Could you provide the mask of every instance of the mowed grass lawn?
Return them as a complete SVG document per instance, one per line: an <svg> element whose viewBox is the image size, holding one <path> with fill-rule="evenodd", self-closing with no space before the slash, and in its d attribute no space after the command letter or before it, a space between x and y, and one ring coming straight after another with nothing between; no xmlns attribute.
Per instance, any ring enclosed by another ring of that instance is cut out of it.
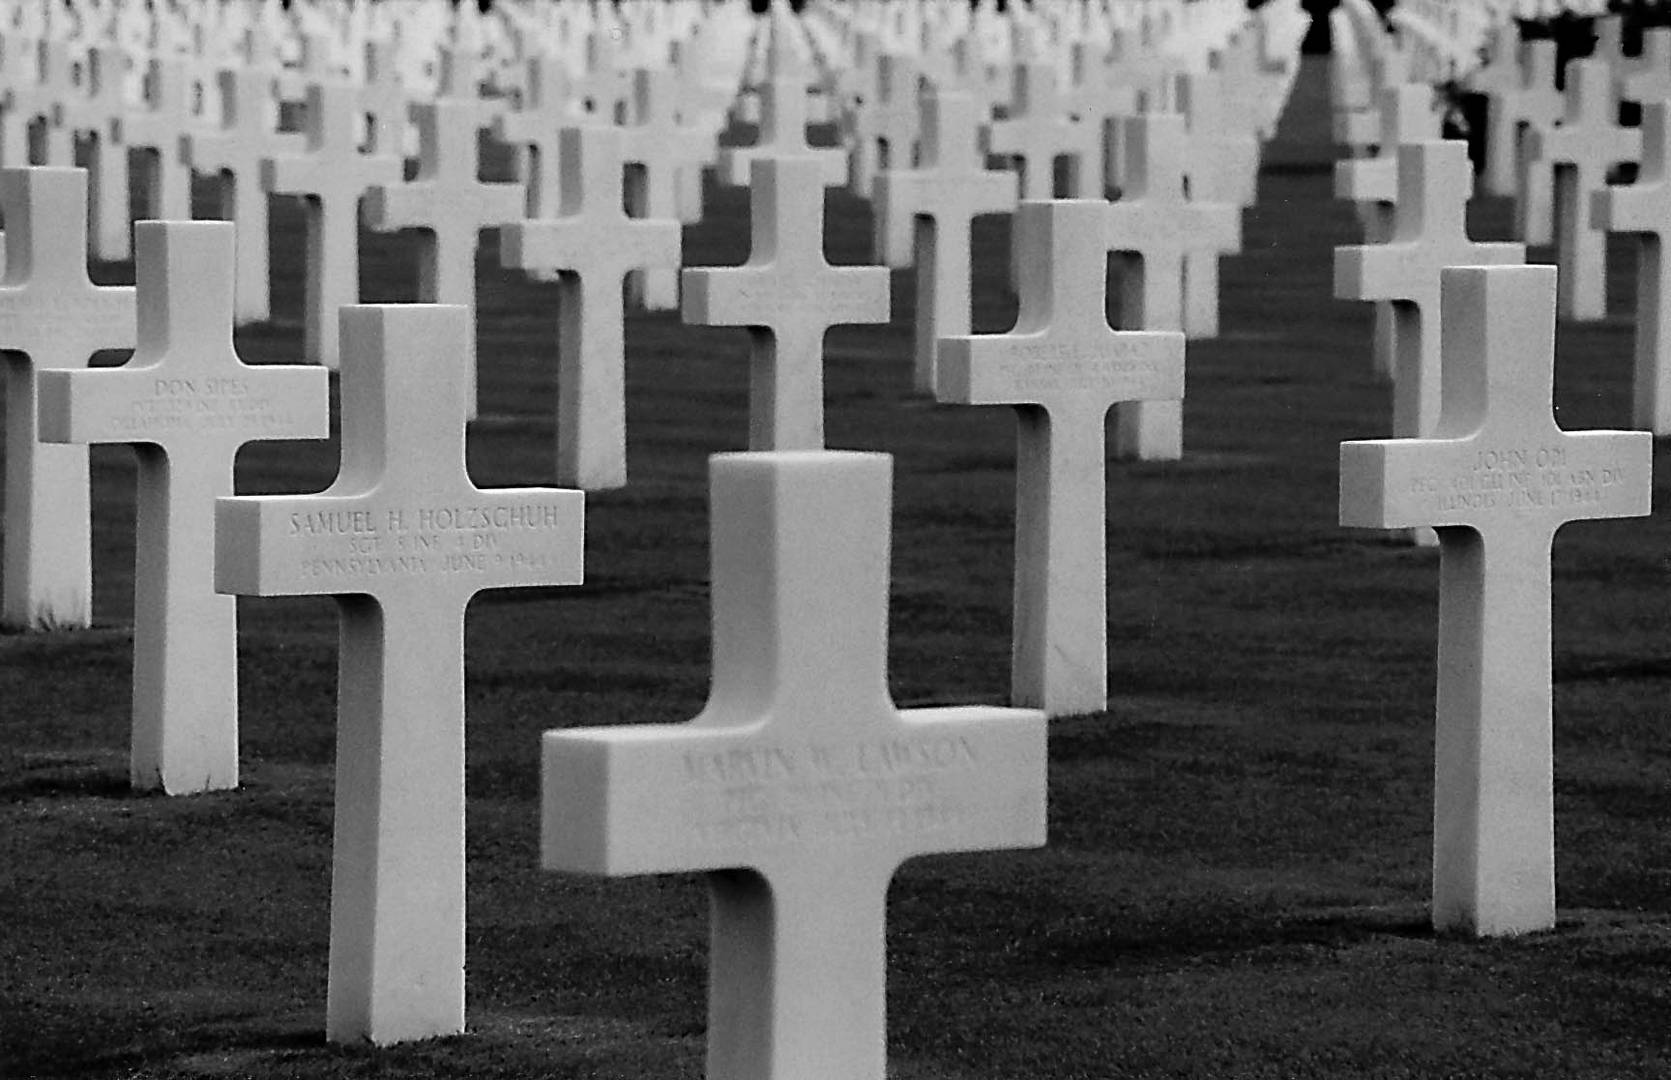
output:
<svg viewBox="0 0 1671 1080"><path fill-rule="evenodd" d="M1671 654L1666 497L1654 519L1570 525L1555 544L1554 625L1560 928L1483 945L1427 930L1437 555L1336 526L1338 442L1386 434L1390 395L1369 374L1370 306L1331 300L1331 246L1356 239L1350 210L1331 201L1324 70L1309 60L1245 221L1245 254L1223 262L1223 336L1190 344L1185 460L1113 467L1108 478L1110 710L1051 724L1050 847L1036 852L927 858L904 866L891 891L889 1021L892 1075L909 1080L1045 1077L1643 1077L1664 1075L1671 1038ZM193 798L133 797L126 789L134 467L125 448L96 450L96 628L0 639L0 1066L5 1077L700 1077L705 1023L706 896L697 877L599 881L538 871L538 734L554 726L683 721L702 706L708 675L706 458L746 442L746 336L657 313L628 320L629 488L590 498L585 586L482 595L468 615L469 1034L383 1052L323 1043L337 618L329 600L241 601L242 790ZM940 407L909 392L910 274L896 273L893 322L831 333L827 361L828 445L896 454L890 684L901 704L1004 701L1008 670L1014 440L1010 410ZM491 239L481 259L481 419L470 427L470 469L481 486L550 482L553 454L555 290L500 271ZM1557 410L1567 428L1626 423L1633 257L1615 245L1614 315L1560 330ZM336 443L253 445L239 461L241 492L320 490L336 473ZM238 335L249 360L294 360L299 346L299 215L287 206L275 222L281 268L274 323ZM710 188L709 217L685 233L687 264L737 263L747 255L746 194ZM977 329L1007 329L1015 306L1002 290L1006 224L978 227ZM409 237L368 237L364 289L368 301L411 299L416 278ZM835 262L869 261L869 208L838 191L828 198L827 249ZM1508 207L1490 199L1476 206L1476 236L1503 237Z"/></svg>

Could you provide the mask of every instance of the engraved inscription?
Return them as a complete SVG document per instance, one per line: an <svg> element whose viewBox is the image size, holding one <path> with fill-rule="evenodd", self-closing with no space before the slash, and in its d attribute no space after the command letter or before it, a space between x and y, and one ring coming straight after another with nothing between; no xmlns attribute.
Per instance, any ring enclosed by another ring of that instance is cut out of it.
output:
<svg viewBox="0 0 1671 1080"><path fill-rule="evenodd" d="M1423 508L1435 515L1451 515L1461 511L1505 510L1515 512L1534 512L1605 504L1610 493L1631 478L1627 469L1617 460L1600 465L1571 461L1566 449L1560 446L1506 447L1475 450L1466 470L1424 473L1409 480L1408 494L1416 496Z"/></svg>
<svg viewBox="0 0 1671 1080"><path fill-rule="evenodd" d="M295 428L296 420L289 408L269 397L252 393L248 379L227 377L205 378L159 378L151 380L150 396L134 400L128 410L113 417L112 424L116 433L143 436L170 431L213 431L264 432L289 430Z"/></svg>
<svg viewBox="0 0 1671 1080"><path fill-rule="evenodd" d="M88 289L84 291L71 289L60 295L50 295L38 287L23 286L0 289L0 333L20 351L30 351L30 346L38 346L44 353L63 340L73 344L97 342L103 347L118 348L132 345L137 330L133 294L109 295L113 290ZM84 364L87 357L77 357L77 366Z"/></svg>
<svg viewBox="0 0 1671 1080"><path fill-rule="evenodd" d="M1165 384L1176 372L1177 352L1149 342L1138 343L1104 339L1093 344L1066 342L1040 342L1007 347L1005 357L1016 396L1039 397L1047 393L1105 391L1112 394L1133 393Z"/></svg>
<svg viewBox="0 0 1671 1080"><path fill-rule="evenodd" d="M840 743L780 744L712 752L688 751L683 756L684 803L691 842L700 847L800 844L836 839L929 834L954 827L969 814L953 777L977 768L981 753L968 738L958 735L919 735Z"/></svg>
<svg viewBox="0 0 1671 1080"><path fill-rule="evenodd" d="M395 575L437 575L551 571L558 568L556 554L550 548L552 532L567 531L575 519L567 503L531 501L303 511L291 512L284 524L284 537L308 544L308 550L299 559L303 578L342 578L347 589L355 579Z"/></svg>
<svg viewBox="0 0 1671 1080"><path fill-rule="evenodd" d="M861 277L835 269L819 268L810 281L792 269L764 270L745 266L734 277L722 270L710 278L716 298L722 295L727 309L753 318L758 313L770 313L754 325L779 325L786 320L785 312L816 313L820 323L832 325L852 319L872 319L871 308L878 303L881 286L869 275Z"/></svg>

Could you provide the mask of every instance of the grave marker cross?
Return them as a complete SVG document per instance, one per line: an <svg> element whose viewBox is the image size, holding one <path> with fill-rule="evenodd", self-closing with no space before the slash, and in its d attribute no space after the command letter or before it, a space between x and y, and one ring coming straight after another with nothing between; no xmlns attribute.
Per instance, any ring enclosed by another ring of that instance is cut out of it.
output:
<svg viewBox="0 0 1671 1080"><path fill-rule="evenodd" d="M1527 136L1527 155L1531 169L1553 169L1553 192L1558 204L1557 257L1559 310L1565 316L1577 319L1600 319L1606 314L1605 233L1596 227L1591 216L1591 194L1605 187L1607 170L1616 163L1638 161L1641 149L1641 131L1619 126L1611 70L1602 60L1582 59L1568 65L1564 115L1560 126L1547 129L1535 128Z"/></svg>
<svg viewBox="0 0 1671 1080"><path fill-rule="evenodd" d="M1016 327L1007 334L946 338L939 343L936 396L945 403L1016 405L1018 422L1016 548L1011 702L1041 707L1054 714L1100 711L1107 703L1105 418L1111 406L1130 400L1181 400L1184 390L1184 340L1181 333L1116 331L1106 321L1107 205L1101 199L1022 203L1016 212L1015 234L1024 269Z"/></svg>
<svg viewBox="0 0 1671 1080"><path fill-rule="evenodd" d="M298 141L296 134L276 132L267 127L273 104L271 74L247 69L224 69L217 74L223 111L218 131L187 133L181 142L185 159L193 170L216 176L219 216L236 224L236 319L241 324L264 321L270 317L270 268L268 195L262 186L261 167L263 159L277 152L293 151Z"/></svg>
<svg viewBox="0 0 1671 1080"><path fill-rule="evenodd" d="M663 69L638 68L633 72L631 123L622 129L622 150L625 161L635 166L627 176L626 203L632 215L639 218L683 220L678 193L682 174L692 170L699 174L712 146L707 132L681 123L675 109L673 72ZM629 293L648 310L669 310L678 308L677 267L659 267L635 273L629 283Z"/></svg>
<svg viewBox="0 0 1671 1080"><path fill-rule="evenodd" d="M754 162L775 157L793 156L817 161L823 184L836 186L848 184L849 165L846 151L839 147L811 147L807 141L807 78L802 64L796 59L792 47L781 38L781 28L773 32L768 52L769 79L759 87L761 117L757 141L751 146L721 148L717 175L731 187L753 182L751 169ZM774 27L781 27L784 16L774 16Z"/></svg>
<svg viewBox="0 0 1671 1080"><path fill-rule="evenodd" d="M974 216L1012 211L1018 199L1018 182L1014 172L987 170L977 142L978 128L975 101L967 95L930 87L921 100L922 163L912 171L888 169L879 174L875 194L877 244L886 263L897 266L911 257L910 244L915 243L917 313L915 322L914 385L920 392L933 390L935 344L939 338L968 334L971 324L971 227Z"/></svg>
<svg viewBox="0 0 1671 1080"><path fill-rule="evenodd" d="M89 232L93 257L109 261L123 261L131 256L129 200L129 167L127 147L121 140L122 121L128 111L125 89L126 54L115 45L98 45L89 50L85 69L86 93L63 104L65 126L80 136L89 174Z"/></svg>
<svg viewBox="0 0 1671 1080"><path fill-rule="evenodd" d="M581 115L582 111L570 93L567 69L560 58L546 54L536 54L528 59L527 95L518 110L501 113L493 119L494 138L514 146L518 150L519 173L527 194L524 217L532 219L553 217L559 213L560 196L559 131L564 124Z"/></svg>
<svg viewBox="0 0 1671 1080"><path fill-rule="evenodd" d="M1107 204L1105 233L1108 250L1120 257L1123 321L1129 329L1190 331L1189 308L1212 307L1216 321L1217 294L1195 295L1206 291L1203 282L1190 281L1194 293L1185 293L1184 262L1189 253L1217 254L1240 249L1240 209L1233 205L1190 201L1185 197L1182 158L1183 118L1178 114L1156 112L1121 120L1121 143L1126 159L1126 190L1118 201ZM1182 401L1134 401L1115 404L1117 455L1140 460L1176 460L1182 456Z"/></svg>
<svg viewBox="0 0 1671 1080"><path fill-rule="evenodd" d="M798 157L756 159L751 176L751 255L743 266L683 270L682 317L687 324L749 327L751 340L749 450L823 448L823 356L825 335L832 325L888 322L890 275L884 267L830 266L823 256L825 170L817 159Z"/></svg>
<svg viewBox="0 0 1671 1080"><path fill-rule="evenodd" d="M1665 260L1665 240L1671 232L1671 131L1671 102L1650 102L1643 107L1641 128L1644 144L1641 168L1634 184L1610 187L1592 194L1592 214L1599 230L1635 234L1638 247L1637 291L1632 404L1632 424L1660 436L1671 434L1671 280Z"/></svg>
<svg viewBox="0 0 1671 1080"><path fill-rule="evenodd" d="M1072 163L1070 193L1078 195L1102 192L1100 132L1069 118L1059 90L1055 69L1047 64L1035 62L1015 65L1015 107L1008 119L991 123L989 130L989 152L1019 161L1023 199L1031 200L1051 199L1053 193L1055 158L1066 155Z"/></svg>
<svg viewBox="0 0 1671 1080"><path fill-rule="evenodd" d="M1653 438L1648 432L1562 431L1552 417L1555 270L1551 267L1453 267L1443 270L1444 411L1431 437L1342 443L1340 451L1340 520L1343 525L1373 528L1437 527L1441 549L1436 738L1433 922L1437 929L1461 928L1482 936L1519 933L1554 926L1553 800L1551 735L1550 554L1554 533L1568 521L1649 514Z"/></svg>
<svg viewBox="0 0 1671 1080"><path fill-rule="evenodd" d="M373 155L388 155L404 160L407 155L411 97L401 78L395 44L387 41L371 41L365 45L365 80L358 90L358 104L366 119L365 151Z"/></svg>
<svg viewBox="0 0 1671 1080"><path fill-rule="evenodd" d="M220 498L216 512L216 586L239 595L337 597L341 631L327 1037L333 1041L393 1042L461 1032L464 1006L464 613L472 597L483 589L576 584L581 580L583 493L550 488L477 488L465 465L465 372L458 360L467 347L468 315L455 305L351 306L342 313L342 464L337 480L323 493Z"/></svg>
<svg viewBox="0 0 1671 1080"><path fill-rule="evenodd" d="M558 362L557 473L559 482L588 490L616 488L626 484L623 280L628 271L648 267L678 267L682 249L682 233L677 221L626 217L623 204L622 131L612 126L562 128L557 153L563 169L561 214L555 218L516 222L504 228L500 252L503 265L537 273L558 271Z"/></svg>
<svg viewBox="0 0 1671 1080"><path fill-rule="evenodd" d="M1645 107L1649 104L1671 98L1671 26L1643 27L1641 38L1641 51L1617 77L1617 86L1621 99L1639 103Z"/></svg>
<svg viewBox="0 0 1671 1080"><path fill-rule="evenodd" d="M882 1080L886 1070L885 895L898 865L921 854L1036 847L1045 841L1045 725L1035 711L976 706L899 710L889 698L885 679L891 460L880 453L717 454L711 465L713 682L706 708L688 724L548 731L543 740L542 861L545 868L608 875L708 872L711 902L707 1076L779 1080L816 1076Z"/></svg>
<svg viewBox="0 0 1671 1080"><path fill-rule="evenodd" d="M86 271L87 173L81 169L33 167L0 171L0 211L5 219L6 266L0 282L0 348L6 352L6 424L3 581L0 585L0 621L12 628L86 627L91 621L88 454L84 447L42 445L38 440L37 372L86 366L95 352L134 346L136 321L133 287L92 285Z"/></svg>
<svg viewBox="0 0 1671 1080"><path fill-rule="evenodd" d="M160 220L190 220L191 171L180 155L181 140L197 125L192 110L190 76L184 60L158 59L150 61L146 81L147 108L129 111L121 123L122 143L143 152L140 156L143 200L141 217Z"/></svg>
<svg viewBox="0 0 1671 1080"><path fill-rule="evenodd" d="M35 69L32 77L13 78L4 89L5 125L8 129L5 163L23 165L31 160L31 151L36 149L41 164L67 167L73 164L72 128L65 123L64 104L80 94L74 83L68 44L47 35L34 45Z"/></svg>
<svg viewBox="0 0 1671 1080"><path fill-rule="evenodd" d="M912 150L920 138L919 68L912 58L893 51L885 51L876 57L874 80L866 99L853 105L844 121L845 135L851 146L850 167L850 190L861 198L870 199L875 178L880 169L905 170L913 167ZM887 161L882 161L884 147Z"/></svg>
<svg viewBox="0 0 1671 1080"><path fill-rule="evenodd" d="M382 232L415 227L426 239L419 249L418 302L463 305L469 316L468 348L460 360L466 366L468 415L476 415L476 262L481 230L522 220L526 194L521 183L483 183L478 179L479 159L478 129L481 106L476 100L448 97L414 105L412 114L419 132L420 157L417 174L412 181L372 186L366 194L365 215L369 227Z"/></svg>
<svg viewBox="0 0 1671 1080"><path fill-rule="evenodd" d="M245 366L232 348L234 226L228 222L143 222L136 224L137 349L123 367L40 372L40 437L48 442L134 444L137 458L131 780L136 789L162 788L168 795L234 788L238 785L238 710L235 600L214 593L214 499L233 494L233 459L246 442L270 439L321 439L329 436L329 376L322 368L284 365Z"/></svg>
<svg viewBox="0 0 1671 1080"><path fill-rule="evenodd" d="M1556 42L1547 39L1523 42L1517 51L1522 80L1518 89L1488 95L1486 159L1481 174L1482 185L1488 193L1516 197L1516 224L1522 240L1528 244L1547 244L1552 237L1551 175L1547 169L1532 170L1526 156L1526 137L1529 131L1551 127L1558 123L1563 109L1562 95L1556 84L1559 65Z"/></svg>
<svg viewBox="0 0 1671 1080"><path fill-rule="evenodd" d="M1440 138L1439 118L1432 109L1432 89L1424 85L1403 83L1383 88L1377 96L1379 128L1375 157L1336 162L1334 177L1335 197L1355 201L1366 241L1372 244L1386 243L1392 238L1397 202L1398 159L1397 148L1404 143ZM1393 377L1396 352L1396 320L1391 301L1376 301L1372 370L1379 376L1390 381Z"/></svg>
<svg viewBox="0 0 1671 1080"><path fill-rule="evenodd" d="M1394 365L1393 435L1423 436L1434 430L1440 406L1440 272L1445 266L1523 263L1525 247L1518 243L1476 243L1466 234L1466 206L1472 180L1466 145L1460 141L1438 140L1403 144L1397 149L1399 199L1389 243L1335 248L1334 293L1338 299L1393 300L1397 356Z"/></svg>
<svg viewBox="0 0 1671 1080"><path fill-rule="evenodd" d="M1187 72L1178 74L1174 82L1174 102L1185 119L1183 165L1190 197L1201 202L1228 203L1246 208L1256 204L1260 153L1259 139L1250 132L1234 130L1224 108L1226 90L1223 77L1215 72Z"/></svg>
<svg viewBox="0 0 1671 1080"><path fill-rule="evenodd" d="M357 303L359 292L359 206L362 195L377 185L397 183L402 177L402 159L385 153L361 155L357 145L358 108L355 88L345 82L314 82L307 87L304 126L307 150L303 153L272 156L263 160L262 185L267 192L303 196L307 209L306 255L307 268L304 310L304 349L307 359L334 369L338 366L337 312L344 306Z"/></svg>

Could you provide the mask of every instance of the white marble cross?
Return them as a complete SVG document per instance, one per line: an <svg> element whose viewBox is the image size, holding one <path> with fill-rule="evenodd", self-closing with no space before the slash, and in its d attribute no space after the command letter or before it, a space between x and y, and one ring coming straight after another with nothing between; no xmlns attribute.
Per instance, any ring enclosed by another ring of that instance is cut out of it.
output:
<svg viewBox="0 0 1671 1080"><path fill-rule="evenodd" d="M68 167L73 164L72 129L63 122L63 102L72 98L79 92L74 84L68 43L46 37L34 43L35 72L29 73L9 73L4 92L4 121L8 134L4 163L8 165L23 165L34 159L45 165Z"/></svg>
<svg viewBox="0 0 1671 1080"><path fill-rule="evenodd" d="M886 903L889 883L902 861L925 854L1039 847L1046 831L1045 719L1035 711L979 706L900 710L891 702L885 678L892 459L881 454L787 452L716 455L711 464L713 679L707 705L690 723L547 731L543 739L542 863L547 869L615 876L707 871L710 895L708 1077L883 1079L886 1073Z"/></svg>
<svg viewBox="0 0 1671 1080"><path fill-rule="evenodd" d="M393 156L405 160L409 144L411 95L401 79L396 46L393 42L373 41L365 45L365 79L357 92L359 108L366 116L365 150L368 154Z"/></svg>
<svg viewBox="0 0 1671 1080"><path fill-rule="evenodd" d="M182 140L182 155L193 171L211 175L216 179L219 218L235 223L237 239L235 317L240 325L270 318L270 268L268 195L262 186L261 161L272 154L294 152L300 139L295 133L279 133L267 126L272 113L272 75L247 69L226 69L217 73L223 112L218 130L187 133Z"/></svg>
<svg viewBox="0 0 1671 1080"><path fill-rule="evenodd" d="M308 86L304 118L307 151L267 157L262 164L262 186L267 192L302 196L306 204L306 294L304 302L304 352L308 360L335 369L338 365L337 314L340 308L359 301L359 215L361 197L375 185L396 183L402 179L402 158L385 153L361 154L357 145L358 108L355 87L343 82L315 83Z"/></svg>
<svg viewBox="0 0 1671 1080"><path fill-rule="evenodd" d="M92 285L86 272L87 174L81 169L36 167L0 171L0 212L5 219L6 266L0 282L0 348L6 357L5 506L3 578L0 582L0 622L13 629L81 628L91 624L90 498L87 449L83 447L41 445L38 440L37 372L86 366L95 352L133 347L137 327L132 287Z"/></svg>
<svg viewBox="0 0 1671 1080"><path fill-rule="evenodd" d="M1225 87L1222 76L1212 72L1184 72L1174 79L1174 102L1185 119L1183 163L1190 198L1205 202L1229 203L1246 208L1256 204L1261 145L1254 133L1232 130L1224 108Z"/></svg>
<svg viewBox="0 0 1671 1080"><path fill-rule="evenodd" d="M1597 228L1591 217L1591 195L1605 187L1608 169L1615 164L1638 161L1641 150L1641 131L1620 126L1611 70L1603 61L1582 58L1567 65L1564 110L1561 125L1548 129L1534 128L1526 135L1528 169L1553 170L1553 196L1557 204L1557 264L1560 269L1558 299L1560 314L1575 319L1601 319L1606 313L1605 232Z"/></svg>
<svg viewBox="0 0 1671 1080"><path fill-rule="evenodd" d="M137 351L125 366L40 372L40 436L48 442L133 444L137 460L131 778L135 789L160 789L173 796L239 785L236 601L214 592L214 499L232 494L234 458L243 444L261 439L326 439L330 429L328 372L316 366L244 365L233 348L234 226L228 222L144 222L136 224Z"/></svg>
<svg viewBox="0 0 1671 1080"><path fill-rule="evenodd" d="M1390 241L1382 244L1336 247L1334 267L1334 295L1340 299L1394 300L1396 351L1392 435L1421 436L1435 431L1440 405L1440 271L1447 266L1523 263L1526 251L1520 243L1481 243L1470 240L1466 231L1466 209L1472 173L1465 143L1450 139L1403 144L1397 149L1399 199Z"/></svg>
<svg viewBox="0 0 1671 1080"><path fill-rule="evenodd" d="M618 64L620 32L616 28L597 26L587 33L584 69L573 74L572 84L576 95L584 104L584 109L596 122L617 123L619 108L624 104L627 89L624 76Z"/></svg>
<svg viewBox="0 0 1671 1080"><path fill-rule="evenodd" d="M850 145L850 191L862 198L871 199L874 181L880 169L903 171L913 167L913 148L920 137L918 80L919 70L913 59L892 51L885 51L876 57L874 81L865 100L854 105L846 119L844 135Z"/></svg>
<svg viewBox="0 0 1671 1080"><path fill-rule="evenodd" d="M140 185L143 192L141 217L160 220L189 220L191 216L191 170L181 158L180 142L197 124L190 95L192 90L186 62L174 59L158 59L150 61L146 81L147 108L129 111L121 123L122 143L140 151Z"/></svg>
<svg viewBox="0 0 1671 1080"><path fill-rule="evenodd" d="M419 249L418 302L462 305L470 317L469 347L459 360L467 366L467 414L476 416L476 263L481 231L522 220L526 195L521 183L480 182L478 131L482 107L474 99L447 97L413 106L412 115L419 133L420 154L417 174L412 180L374 185L366 192L365 216L368 227L382 232L412 227L425 237Z"/></svg>
<svg viewBox="0 0 1671 1080"><path fill-rule="evenodd" d="M538 273L558 273L558 363L557 474L559 483L589 490L615 489L626 484L623 279L629 271L649 267L678 268L682 250L682 232L676 220L630 218L624 213L622 131L610 125L562 128L558 151L563 170L561 207L551 217L514 223L503 229L500 258L505 266Z"/></svg>
<svg viewBox="0 0 1671 1080"><path fill-rule="evenodd" d="M916 170L886 169L878 175L875 191L877 249L889 266L915 259L916 296L914 386L920 391L933 391L935 346L939 338L964 335L970 331L972 276L971 225L976 215L1011 212L1018 201L1018 180L1014 172L987 170L978 143L978 119L975 100L964 94L930 88L924 92L921 102L922 163Z"/></svg>
<svg viewBox="0 0 1671 1080"><path fill-rule="evenodd" d="M125 52L113 45L97 45L88 51L84 72L84 93L64 104L64 125L78 135L88 168L90 250L94 258L109 261L122 261L131 257L128 150L122 139L122 120L127 113Z"/></svg>
<svg viewBox="0 0 1671 1080"><path fill-rule="evenodd" d="M1642 28L1640 55L1630 61L1625 69L1617 73L1617 89L1622 100L1635 102L1644 106L1663 100L1671 99L1671 27L1657 26Z"/></svg>
<svg viewBox="0 0 1671 1080"><path fill-rule="evenodd" d="M751 167L755 161L791 156L817 161L824 185L836 186L847 185L849 164L846 149L839 147L811 147L807 140L807 75L792 51L775 33L768 53L771 76L759 89L761 114L757 139L753 145L721 148L716 176L729 186L752 184Z"/></svg>
<svg viewBox="0 0 1671 1080"><path fill-rule="evenodd" d="M503 112L493 119L494 138L514 147L517 151L518 171L526 192L525 218L545 218L557 215L560 199L559 129L582 114L578 104L571 95L566 67L560 58L546 54L536 54L527 60L527 91L519 109Z"/></svg>
<svg viewBox="0 0 1671 1080"><path fill-rule="evenodd" d="M830 266L823 254L825 167L815 158L796 156L754 160L751 183L751 254L743 266L687 269L683 272L682 316L685 322L698 325L748 327L751 331L749 443L750 450L822 449L824 444L823 357L827 329L838 324L889 322L890 274L880 266Z"/></svg>
<svg viewBox="0 0 1671 1080"><path fill-rule="evenodd" d="M1119 264L1123 322L1128 329L1189 332L1203 320L1189 318L1190 310L1211 307L1216 327L1217 292L1204 296L1206 282L1184 280L1185 258L1191 253L1217 254L1239 250L1241 232L1240 209L1234 205L1199 202L1185 198L1182 155L1184 128L1180 114L1153 112L1120 121L1121 141L1127 172L1123 197L1107 205L1105 241ZM1182 455L1182 401L1125 401L1115 405L1115 453L1122 458L1140 460L1178 460Z"/></svg>
<svg viewBox="0 0 1671 1080"><path fill-rule="evenodd" d="M1518 51L1521 79L1519 89L1488 95L1486 156L1481 174L1482 188L1489 193L1516 197L1516 229L1525 244L1547 244L1552 238L1552 177L1547 169L1531 170L1525 156L1527 132L1556 125L1564 108L1561 92L1556 85L1558 62L1556 41L1546 39L1523 42Z"/></svg>
<svg viewBox="0 0 1671 1080"><path fill-rule="evenodd" d="M1232 130L1256 134L1260 139L1270 139L1285 97L1281 87L1285 71L1268 64L1254 35L1238 35L1210 53L1209 68L1222 78L1225 87L1224 102L1228 126Z"/></svg>
<svg viewBox="0 0 1671 1080"><path fill-rule="evenodd" d="M1665 241L1671 233L1671 161L1667 161L1671 143L1671 102L1657 101L1643 105L1641 129L1643 150L1640 170L1634 184L1608 187L1593 194L1591 214L1599 230L1633 234L1637 243L1637 281L1632 406L1632 425L1662 436L1671 435L1671 279L1665 259Z"/></svg>
<svg viewBox="0 0 1671 1080"><path fill-rule="evenodd" d="M682 220L679 193L683 172L700 172L713 147L705 131L682 124L676 109L674 76L670 70L639 68L633 72L631 122L622 129L622 151L625 162L637 167L629 170L625 195L629 212L637 218ZM657 267L631 273L628 280L629 298L642 304L648 310L670 310L678 308L678 279L675 267Z"/></svg>
<svg viewBox="0 0 1671 1080"><path fill-rule="evenodd" d="M473 596L484 589L569 585L581 581L584 494L542 487L480 489L468 478L465 454L465 371L459 360L468 346L468 315L461 307L434 305L349 306L342 313L342 462L337 481L320 494L239 496L217 500L216 587L239 596L336 596L341 617L327 1039L384 1044L461 1032L464 1018L464 723L464 613Z"/></svg>
<svg viewBox="0 0 1671 1080"><path fill-rule="evenodd" d="M1334 187L1335 197L1355 201L1364 230L1364 239L1373 245L1391 240L1397 204L1397 147L1407 142L1439 139L1441 135L1439 118L1432 108L1433 89L1423 84L1400 83L1381 89L1376 97L1379 126L1374 157L1340 161L1335 164ZM1396 352L1396 320L1391 301L1376 301L1373 346L1373 371L1388 382L1393 378Z"/></svg>
<svg viewBox="0 0 1671 1080"><path fill-rule="evenodd" d="M1571 520L1648 515L1652 489L1652 437L1648 432L1563 431L1553 422L1552 403L1556 270L1538 267L1456 267L1443 270L1444 414L1429 437L1342 443L1340 450L1340 520L1343 525L1387 529L1435 526L1441 547L1436 713L1433 924L1485 936L1547 929L1555 924L1551 724L1550 555L1554 532Z"/></svg>
<svg viewBox="0 0 1671 1080"><path fill-rule="evenodd" d="M1184 338L1180 332L1115 331L1105 319L1108 204L1099 199L1021 203L1015 218L1016 244L1021 253L1020 307L1015 328L1007 334L944 338L938 345L936 397L946 403L1016 406L1018 425L1016 543L1011 702L1040 707L1053 715L1101 711L1107 701L1106 477L1104 431L1108 409L1121 402L1181 400L1184 392Z"/></svg>
<svg viewBox="0 0 1671 1080"><path fill-rule="evenodd" d="M990 124L988 151L994 155L1013 158L1020 164L1022 198L1029 200L1049 199L1053 196L1054 162L1059 156L1070 159L1070 194L1091 195L1102 193L1102 156L1099 130L1070 119L1062 100L1054 67L1038 62L1015 65L1015 105L1007 118Z"/></svg>

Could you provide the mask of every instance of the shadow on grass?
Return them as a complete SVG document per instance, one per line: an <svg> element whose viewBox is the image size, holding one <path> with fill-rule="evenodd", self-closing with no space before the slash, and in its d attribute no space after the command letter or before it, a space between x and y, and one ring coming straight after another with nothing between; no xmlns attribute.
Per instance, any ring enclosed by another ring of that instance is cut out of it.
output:
<svg viewBox="0 0 1671 1080"><path fill-rule="evenodd" d="M39 1078L102 1076L236 1076L275 1075L274 1069L287 1059L318 1056L339 1050L327 1044L318 1022L298 1017L280 1024L255 1022L243 1017L225 1017L218 1023L195 1025L172 1023L162 1017L153 1025L124 1029L98 1025L97 1052L91 1054L87 1028L48 1030L21 1026L13 1031L14 1045L0 1045L11 1068L9 1075ZM19 1029L29 1031L27 1043L20 1040Z"/></svg>
<svg viewBox="0 0 1671 1080"><path fill-rule="evenodd" d="M17 802L35 799L81 798L88 797L110 799L146 799L160 796L161 792L139 791L131 788L128 775L101 768L69 768L45 769L0 786L0 801Z"/></svg>
<svg viewBox="0 0 1671 1080"><path fill-rule="evenodd" d="M1432 930L1425 905L1401 905L1384 908L1344 908L1277 916L1266 909L1227 906L1210 911L1194 905L1189 911L1135 913L1131 922L1081 923L1053 926L1033 942L1028 950L1035 960L1053 967L1100 968L1204 963L1257 953L1269 957L1319 950L1345 951L1394 940L1438 942L1448 939Z"/></svg>

